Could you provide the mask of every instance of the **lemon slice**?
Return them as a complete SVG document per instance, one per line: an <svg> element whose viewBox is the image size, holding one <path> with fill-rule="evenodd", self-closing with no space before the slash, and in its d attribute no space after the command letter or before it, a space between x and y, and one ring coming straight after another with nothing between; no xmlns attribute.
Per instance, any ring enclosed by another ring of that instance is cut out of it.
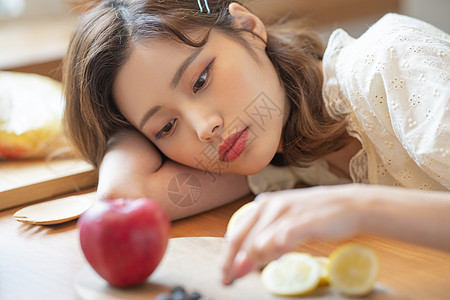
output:
<svg viewBox="0 0 450 300"><path fill-rule="evenodd" d="M347 244L337 249L330 254L329 275L329 280L332 288L343 294L351 296L361 296L367 294L372 291L375 282L378 274L378 260L376 255L373 250L363 246L354 244Z"/></svg>
<svg viewBox="0 0 450 300"><path fill-rule="evenodd" d="M239 208L231 217L228 223L227 228L227 234L226 232L227 237L233 236L237 231L237 228L239 228L242 221L246 219L246 218L250 212L250 211L256 207L256 203L254 202L248 202Z"/></svg>
<svg viewBox="0 0 450 300"><path fill-rule="evenodd" d="M319 285L325 285L329 283L329 262L330 262L329 258L325 257L314 257L314 259L318 262L320 269L320 276Z"/></svg>
<svg viewBox="0 0 450 300"><path fill-rule="evenodd" d="M271 262L264 268L261 274L261 279L264 287L272 294L283 296L295 296L307 293L315 289L319 283L320 277L320 266L316 259L307 254L296 252L290 252L285 254L278 259Z"/></svg>

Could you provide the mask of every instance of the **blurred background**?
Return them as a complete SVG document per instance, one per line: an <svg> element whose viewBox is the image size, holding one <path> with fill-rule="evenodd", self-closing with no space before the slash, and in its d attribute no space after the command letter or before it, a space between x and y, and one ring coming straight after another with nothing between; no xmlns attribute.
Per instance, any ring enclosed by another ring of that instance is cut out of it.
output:
<svg viewBox="0 0 450 300"><path fill-rule="evenodd" d="M73 8L75 0L0 0L0 70L7 70L36 73L48 76L58 80L61 78L60 67L61 60L65 53L71 33L77 18L77 10ZM271 22L281 17L286 17L290 18L303 17L319 30L325 42L332 30L339 27L343 28L355 37L364 32L370 25L387 12L397 12L424 20L449 33L450 29L450 0L444 0L310 0L249 0L243 1L249 8L266 22Z"/></svg>

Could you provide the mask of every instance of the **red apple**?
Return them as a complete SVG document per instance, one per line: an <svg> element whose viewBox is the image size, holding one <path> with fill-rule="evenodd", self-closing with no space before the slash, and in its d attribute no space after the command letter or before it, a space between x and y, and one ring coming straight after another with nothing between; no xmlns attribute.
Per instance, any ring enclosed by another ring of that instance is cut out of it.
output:
<svg viewBox="0 0 450 300"><path fill-rule="evenodd" d="M149 199L141 198L139 199L118 199L106 201L99 201L89 208L80 218L78 222L81 247L88 262L99 275L112 285L118 287L128 287L145 281L157 267L165 252L168 242L170 227L170 220L160 205Z"/></svg>

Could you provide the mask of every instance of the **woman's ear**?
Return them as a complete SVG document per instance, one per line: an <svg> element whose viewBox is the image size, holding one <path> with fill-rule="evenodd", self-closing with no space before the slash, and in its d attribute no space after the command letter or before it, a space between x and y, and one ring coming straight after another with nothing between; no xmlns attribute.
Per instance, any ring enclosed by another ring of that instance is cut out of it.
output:
<svg viewBox="0 0 450 300"><path fill-rule="evenodd" d="M262 38L267 43L267 34L264 23L255 15L241 5L233 1L228 8L230 14L234 17L234 21L235 25L239 27L247 30L252 32Z"/></svg>

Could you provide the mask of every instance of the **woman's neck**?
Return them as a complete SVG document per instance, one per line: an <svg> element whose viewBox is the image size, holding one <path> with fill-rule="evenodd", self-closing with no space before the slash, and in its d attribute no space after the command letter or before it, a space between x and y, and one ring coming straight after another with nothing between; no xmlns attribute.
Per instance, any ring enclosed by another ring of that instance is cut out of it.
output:
<svg viewBox="0 0 450 300"><path fill-rule="evenodd" d="M350 178L350 172L349 167L350 161L358 152L362 147L362 146L358 139L351 137L347 137L345 143L344 147L332 153L326 155L321 158L328 162L330 170L337 175L342 176L346 176L344 177Z"/></svg>

